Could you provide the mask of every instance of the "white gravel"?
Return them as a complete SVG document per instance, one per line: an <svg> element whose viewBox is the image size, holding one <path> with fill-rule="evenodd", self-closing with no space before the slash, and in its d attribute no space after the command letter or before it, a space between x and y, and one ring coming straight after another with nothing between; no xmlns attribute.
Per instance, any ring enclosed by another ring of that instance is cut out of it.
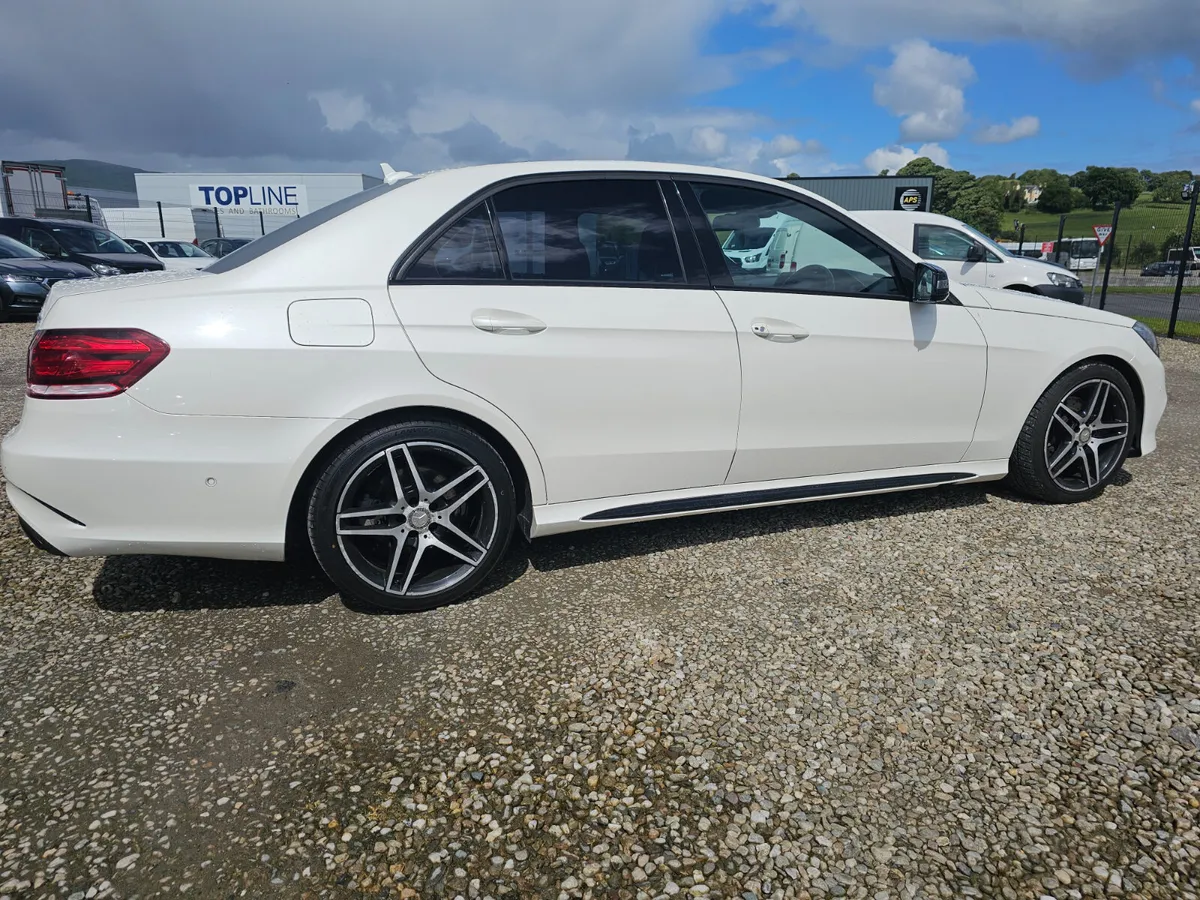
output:
<svg viewBox="0 0 1200 900"><path fill-rule="evenodd" d="M413 616L372 616L343 606L320 577L275 566L172 559L63 560L38 553L24 540L6 503L0 512L0 897L194 897L931 898L1200 898L1200 346L1165 342L1172 399L1158 455L1128 463L1129 478L1088 506L1043 507L979 486L692 519L549 539L514 557L483 597L453 608ZM0 325L0 431L17 419L28 325Z"/></svg>

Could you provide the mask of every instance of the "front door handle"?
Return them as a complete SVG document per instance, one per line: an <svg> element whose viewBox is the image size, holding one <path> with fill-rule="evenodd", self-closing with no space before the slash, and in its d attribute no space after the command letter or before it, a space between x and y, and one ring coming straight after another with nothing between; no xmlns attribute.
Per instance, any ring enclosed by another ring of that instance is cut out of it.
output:
<svg viewBox="0 0 1200 900"><path fill-rule="evenodd" d="M751 321L751 331L756 336L773 342L786 343L798 342L809 336L809 332L796 324L782 320L770 318L757 318Z"/></svg>
<svg viewBox="0 0 1200 900"><path fill-rule="evenodd" d="M503 309L478 309L472 312L471 320L474 327L486 332L504 335L528 335L540 333L548 327L544 322L531 316Z"/></svg>

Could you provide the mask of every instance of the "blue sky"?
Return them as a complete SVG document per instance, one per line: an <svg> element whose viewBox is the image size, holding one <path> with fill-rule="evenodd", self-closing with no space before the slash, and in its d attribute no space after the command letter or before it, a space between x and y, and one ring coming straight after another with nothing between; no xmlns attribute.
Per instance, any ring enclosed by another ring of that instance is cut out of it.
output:
<svg viewBox="0 0 1200 900"><path fill-rule="evenodd" d="M514 0L338 0L206 0L200 29L193 7L156 0L125 0L119 5L61 0L18 5L6 12L6 53L0 56L0 82L21 86L6 99L0 142L4 158L94 157L161 170L304 171L377 171L381 161L410 170L531 158L637 158L700 163L771 173L868 174L899 166L919 153L955 167L1004 174L1048 166L1071 172L1089 164L1200 169L1200 21L1195 0L823 0ZM45 36L66 20L90 38L65 56L44 54ZM112 84L137 85L135 93L113 93Z"/></svg>

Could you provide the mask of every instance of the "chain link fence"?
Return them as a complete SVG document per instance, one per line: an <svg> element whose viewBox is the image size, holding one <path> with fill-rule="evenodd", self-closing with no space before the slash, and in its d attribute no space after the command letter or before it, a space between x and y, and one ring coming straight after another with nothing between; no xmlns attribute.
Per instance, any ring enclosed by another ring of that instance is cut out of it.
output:
<svg viewBox="0 0 1200 900"><path fill-rule="evenodd" d="M1033 221L1014 220L1012 229L1004 231L1002 244L1012 252L1057 263L1070 269L1082 280L1088 305L1139 318L1160 334L1200 340L1200 246L1200 236L1188 232L1193 208L1187 203L1138 202L1127 208L1097 211L1080 210L1058 217L1039 216Z"/></svg>

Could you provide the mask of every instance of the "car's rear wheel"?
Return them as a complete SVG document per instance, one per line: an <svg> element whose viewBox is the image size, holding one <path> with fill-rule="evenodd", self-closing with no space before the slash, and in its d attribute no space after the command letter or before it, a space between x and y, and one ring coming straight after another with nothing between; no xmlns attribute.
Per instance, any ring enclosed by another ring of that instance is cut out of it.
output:
<svg viewBox="0 0 1200 900"><path fill-rule="evenodd" d="M516 506L513 480L499 453L483 437L462 426L448 422L420 421L385 426L366 434L339 452L327 465L310 496L308 529L315 556L343 595L392 611L422 610L461 600L477 587L501 560L515 530Z"/></svg>
<svg viewBox="0 0 1200 900"><path fill-rule="evenodd" d="M1064 374L1044 393L1029 415L1016 444L1010 463L1009 483L1018 491L1034 498L1053 503L1073 503L1091 499L1100 494L1120 470L1132 447L1133 430L1138 420L1135 395L1124 375L1110 364L1095 362L1084 364Z"/></svg>

